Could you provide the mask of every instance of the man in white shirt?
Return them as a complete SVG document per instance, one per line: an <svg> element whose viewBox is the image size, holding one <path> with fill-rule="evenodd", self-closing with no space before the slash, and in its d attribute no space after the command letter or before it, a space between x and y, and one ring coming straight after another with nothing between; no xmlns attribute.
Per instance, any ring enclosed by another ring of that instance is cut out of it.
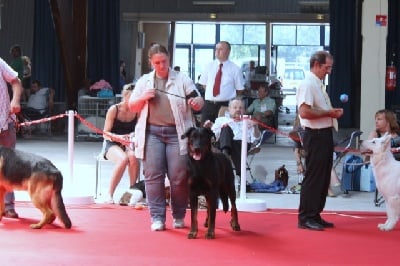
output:
<svg viewBox="0 0 400 266"><path fill-rule="evenodd" d="M337 119L343 115L343 108L332 108L329 98L325 91L325 87L323 83L327 74L330 74L333 66L333 57L327 51L318 51L311 56L310 61L310 71L299 87L297 93L297 104L301 126L305 129L303 135L303 145L306 155L306 170L301 189L298 219L298 228L321 231L325 229L334 227L334 224L326 221L320 215L325 206L330 180L334 151L332 130L337 124Z"/></svg>
<svg viewBox="0 0 400 266"><path fill-rule="evenodd" d="M52 108L54 95L54 90L49 88L45 88L41 86L41 83L37 80L33 81L31 86L31 90L26 107L23 111L25 115L32 119L40 118L42 116Z"/></svg>
<svg viewBox="0 0 400 266"><path fill-rule="evenodd" d="M230 100L236 97L238 91L244 91L244 83L243 74L239 67L229 59L231 48L229 42L221 41L216 45L215 54L216 59L205 67L203 72L200 77L199 82L205 89L205 104L202 110L201 121L202 125L207 120L214 122L218 115L219 109L223 106L228 106ZM217 92L215 94L214 87L216 80L216 76L220 68L222 73Z"/></svg>
<svg viewBox="0 0 400 266"><path fill-rule="evenodd" d="M242 116L245 110L243 101L239 99L234 99L229 102L229 116L218 117L214 124L209 120L205 122L205 126L211 127L219 143L219 149L225 154L229 157L231 157L233 163L235 167L236 174L239 176L241 175L241 153L242 131ZM257 124L249 120L248 123L247 139L248 147L250 147L250 144L254 142L260 138L260 132Z"/></svg>

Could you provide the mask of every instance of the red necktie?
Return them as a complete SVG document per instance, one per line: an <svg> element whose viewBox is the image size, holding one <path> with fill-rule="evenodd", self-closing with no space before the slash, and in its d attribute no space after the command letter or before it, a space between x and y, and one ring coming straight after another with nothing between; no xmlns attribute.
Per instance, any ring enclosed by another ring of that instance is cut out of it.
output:
<svg viewBox="0 0 400 266"><path fill-rule="evenodd" d="M214 97L220 94L220 89L222 74L222 68L223 64L220 64L219 67L219 69L216 75L213 89L213 95Z"/></svg>

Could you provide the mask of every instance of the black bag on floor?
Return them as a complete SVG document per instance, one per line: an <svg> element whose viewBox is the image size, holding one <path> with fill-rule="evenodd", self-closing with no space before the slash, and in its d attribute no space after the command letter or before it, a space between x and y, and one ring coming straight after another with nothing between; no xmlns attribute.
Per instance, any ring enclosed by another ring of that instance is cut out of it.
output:
<svg viewBox="0 0 400 266"><path fill-rule="evenodd" d="M341 182L342 188L342 190L346 192L349 191L360 191L360 183L361 169L363 165L363 161L362 157L355 155L350 154L346 156L343 165Z"/></svg>

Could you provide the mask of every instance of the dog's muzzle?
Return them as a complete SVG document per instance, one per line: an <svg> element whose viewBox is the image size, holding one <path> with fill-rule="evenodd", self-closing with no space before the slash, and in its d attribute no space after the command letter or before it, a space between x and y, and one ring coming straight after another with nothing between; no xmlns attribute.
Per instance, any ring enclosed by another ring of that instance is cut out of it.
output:
<svg viewBox="0 0 400 266"><path fill-rule="evenodd" d="M190 154L191 157L195 160L201 160L202 158L202 152L200 151L203 151L199 148L193 148L195 149L191 149Z"/></svg>

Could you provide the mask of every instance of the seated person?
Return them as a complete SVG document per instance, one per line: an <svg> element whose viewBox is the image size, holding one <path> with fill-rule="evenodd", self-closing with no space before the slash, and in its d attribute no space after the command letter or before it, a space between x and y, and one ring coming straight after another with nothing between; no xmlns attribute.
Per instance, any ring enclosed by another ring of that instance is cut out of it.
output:
<svg viewBox="0 0 400 266"><path fill-rule="evenodd" d="M231 158L235 168L236 174L240 176L241 167L242 123L241 117L244 113L244 102L240 99L234 99L229 102L229 117L225 116L219 117L216 119L214 124L209 120L205 122L204 127L211 127L218 141L218 148L225 154ZM250 144L254 142L260 138L260 132L258 126L250 120L248 122L248 128L247 137L248 149L250 148Z"/></svg>
<svg viewBox="0 0 400 266"><path fill-rule="evenodd" d="M397 122L397 118L395 113L389 110L384 109L378 110L375 114L375 130L371 132L368 138L369 139L382 137L386 133L390 134L392 138L391 139L391 150L395 159L400 161L400 127ZM368 155L364 161L369 161L369 157Z"/></svg>
<svg viewBox="0 0 400 266"><path fill-rule="evenodd" d="M272 135L273 131L272 129L275 128L274 118L274 114L276 110L276 105L275 100L268 96L270 90L267 83L260 83L258 90L258 99L255 99L247 109L246 112L248 114L253 115L254 119L259 120L262 124L258 125L260 130L266 129L270 131L272 133L265 138L268 139Z"/></svg>
<svg viewBox="0 0 400 266"><path fill-rule="evenodd" d="M54 96L55 92L54 89L49 88L40 86L42 85L38 80L34 80L31 85L30 93L29 93L27 105L23 110L24 115L32 119L36 119L41 118L45 114L52 110L54 103Z"/></svg>
<svg viewBox="0 0 400 266"><path fill-rule="evenodd" d="M113 198L115 190L123 175L127 167L130 180L130 187L133 188L139 175L139 171L140 165L138 160L135 156L133 148L135 146L124 144L130 141L130 136L134 131L137 120L137 114L129 111L128 102L134 86L130 84L123 85L122 95L122 99L120 103L110 106L107 112L104 127L104 133L103 152L105 160L110 160L115 163L115 167L112 173L108 195L108 197L105 203L114 204L114 200Z"/></svg>

